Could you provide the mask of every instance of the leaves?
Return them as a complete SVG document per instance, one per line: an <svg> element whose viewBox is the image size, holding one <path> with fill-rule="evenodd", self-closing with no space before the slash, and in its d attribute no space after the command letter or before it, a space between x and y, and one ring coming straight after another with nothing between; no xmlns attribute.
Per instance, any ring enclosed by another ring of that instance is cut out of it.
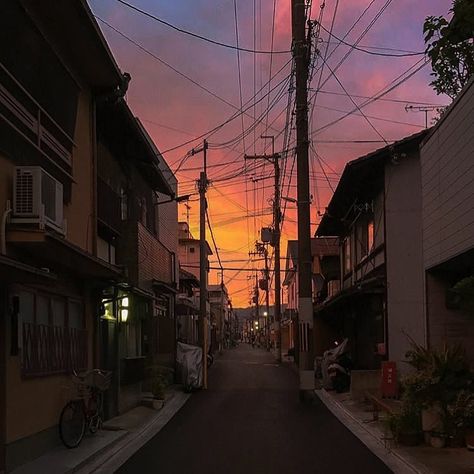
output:
<svg viewBox="0 0 474 474"><path fill-rule="evenodd" d="M441 16L430 16L426 18L423 27L423 32L426 46L426 53L430 59L435 80L430 83L438 94L445 94L454 99L474 73L474 2L470 0L454 0L452 10L454 18L450 21Z"/></svg>

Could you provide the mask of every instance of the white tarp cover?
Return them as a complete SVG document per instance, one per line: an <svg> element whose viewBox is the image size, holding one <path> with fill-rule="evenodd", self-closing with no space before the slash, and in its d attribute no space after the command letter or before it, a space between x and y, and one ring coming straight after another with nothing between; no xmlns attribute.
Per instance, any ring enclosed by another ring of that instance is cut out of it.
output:
<svg viewBox="0 0 474 474"><path fill-rule="evenodd" d="M203 377L202 372L202 348L197 346L178 342L177 347L177 362L180 367L182 376L182 382L185 386L187 388L197 389L202 387L202 381Z"/></svg>

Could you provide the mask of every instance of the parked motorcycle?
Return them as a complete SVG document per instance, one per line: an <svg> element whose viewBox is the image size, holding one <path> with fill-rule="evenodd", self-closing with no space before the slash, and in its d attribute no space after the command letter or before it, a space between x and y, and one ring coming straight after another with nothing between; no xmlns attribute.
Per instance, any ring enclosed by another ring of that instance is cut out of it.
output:
<svg viewBox="0 0 474 474"><path fill-rule="evenodd" d="M348 348L348 340L346 339L331 352L331 361L327 365L327 372L328 378L332 387L338 394L349 390L351 377L352 363Z"/></svg>

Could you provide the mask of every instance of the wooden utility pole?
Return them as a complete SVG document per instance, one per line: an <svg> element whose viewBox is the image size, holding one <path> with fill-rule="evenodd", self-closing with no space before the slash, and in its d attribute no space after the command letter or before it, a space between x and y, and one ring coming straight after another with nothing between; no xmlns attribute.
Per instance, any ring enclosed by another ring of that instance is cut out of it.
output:
<svg viewBox="0 0 474 474"><path fill-rule="evenodd" d="M309 166L308 111L308 72L310 60L310 42L306 36L306 0L292 0L292 21L293 53L296 69L296 122L297 144L296 150L297 156L297 195L298 217L298 274L299 296L298 300L299 362L300 399L305 400L314 394L313 320L312 289L312 269L310 217Z"/></svg>
<svg viewBox="0 0 474 474"><path fill-rule="evenodd" d="M274 165L274 192L273 215L274 220L273 243L275 250L275 284L274 307L274 315L277 326L277 360L280 364L282 360L281 337L281 280L280 257L281 220L280 197L280 165L279 161L281 156L279 153L275 153L274 148L274 136L260 136L265 139L270 138L272 141L272 155L245 155L244 159L265 159Z"/></svg>
<svg viewBox="0 0 474 474"><path fill-rule="evenodd" d="M270 318L270 314L269 293L270 289L269 287L270 281L270 277L268 263L268 251L265 245L262 245L264 251L265 267L265 278L266 284L265 289L266 293L265 298L266 296L266 311L265 324L266 338L267 350L270 350L270 323L269 325Z"/></svg>
<svg viewBox="0 0 474 474"><path fill-rule="evenodd" d="M268 250L265 243L261 242L255 242L255 251L249 252L249 256L264 256L264 271L263 269L264 279L266 284L264 289L265 293L265 298L264 329L267 348L269 351L270 345L270 329L269 320L270 316L269 291L269 277L268 254Z"/></svg>
<svg viewBox="0 0 474 474"><path fill-rule="evenodd" d="M280 364L282 361L282 346L281 323L281 282L280 259L281 220L280 199L280 167L279 163L280 155L273 154L274 157L273 162L274 163L275 179L274 214L274 225L275 265L275 296L274 301L275 311L275 320L277 324L277 360Z"/></svg>
<svg viewBox="0 0 474 474"><path fill-rule="evenodd" d="M205 139L202 147L198 149L193 149L191 153L193 155L197 153L203 152L203 170L200 174L200 178L198 183L200 198L200 304L199 327L199 338L201 343L202 351L203 381L203 388L207 390L207 303L208 297L207 288L208 266L208 258L206 242L206 210L207 206L206 197L206 193L208 185L207 174L207 154L208 144Z"/></svg>

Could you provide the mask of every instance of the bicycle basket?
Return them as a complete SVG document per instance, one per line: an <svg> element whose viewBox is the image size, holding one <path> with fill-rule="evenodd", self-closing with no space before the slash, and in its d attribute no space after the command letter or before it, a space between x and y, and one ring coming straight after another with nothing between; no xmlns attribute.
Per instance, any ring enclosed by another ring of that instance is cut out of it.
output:
<svg viewBox="0 0 474 474"><path fill-rule="evenodd" d="M86 383L92 387L100 391L106 391L110 387L112 379L112 371L93 371L86 379Z"/></svg>

